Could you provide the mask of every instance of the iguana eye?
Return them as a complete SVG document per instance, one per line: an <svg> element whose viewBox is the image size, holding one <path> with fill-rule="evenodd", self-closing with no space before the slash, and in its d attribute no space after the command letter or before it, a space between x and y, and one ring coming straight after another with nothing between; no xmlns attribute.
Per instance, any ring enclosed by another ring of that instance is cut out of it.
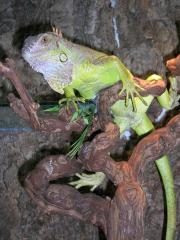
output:
<svg viewBox="0 0 180 240"><path fill-rule="evenodd" d="M68 59L67 55L64 53L60 53L59 58L61 62L66 62Z"/></svg>
<svg viewBox="0 0 180 240"><path fill-rule="evenodd" d="M48 42L48 37L47 36L43 36L41 40L41 41L43 44L47 44Z"/></svg>

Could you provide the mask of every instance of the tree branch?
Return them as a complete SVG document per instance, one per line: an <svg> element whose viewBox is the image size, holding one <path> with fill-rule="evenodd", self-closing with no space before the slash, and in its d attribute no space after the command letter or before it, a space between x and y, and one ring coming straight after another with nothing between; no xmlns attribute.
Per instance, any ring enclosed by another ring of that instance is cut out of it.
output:
<svg viewBox="0 0 180 240"><path fill-rule="evenodd" d="M166 66L170 71L173 75L178 76L180 76L180 54L175 58L171 59L167 61Z"/></svg>
<svg viewBox="0 0 180 240"><path fill-rule="evenodd" d="M119 129L115 124L111 123L109 123L106 127L105 132L101 133L95 137L93 141L84 145L81 152L79 156L79 159L82 163L85 169L89 171L98 172L103 172L116 186L124 181L131 181L135 179L131 168L127 163L123 161L119 163L115 162L110 156L109 154L111 149L116 143L119 137Z"/></svg>

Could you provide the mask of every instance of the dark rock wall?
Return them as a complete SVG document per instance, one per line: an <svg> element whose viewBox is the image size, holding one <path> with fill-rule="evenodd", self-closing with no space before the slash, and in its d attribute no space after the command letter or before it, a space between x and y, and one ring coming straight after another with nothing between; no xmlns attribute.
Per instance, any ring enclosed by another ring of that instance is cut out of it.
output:
<svg viewBox="0 0 180 240"><path fill-rule="evenodd" d="M57 93L55 95L43 80L40 74L34 73L21 57L20 50L24 37L34 32L43 31L49 27L43 28L43 24L50 23L55 24L61 29L65 36L77 42L120 56L130 69L136 74L145 77L150 73L155 72L161 74L165 77L166 70L164 63L167 58L171 56L175 56L179 50L178 29L180 29L180 0L174 0L60 0L7 0L0 0L0 58L3 59L7 56L14 58L21 75L22 80L34 98L39 101L44 101L58 99ZM36 153L42 148L44 149L50 145L58 148L62 143L59 136L49 136L39 133L23 133L23 135L0 135L0 240L51 239L87 239L98 239L97 229L89 225L81 223L68 217L55 215L51 216L44 215L30 200L20 184L18 177L18 171L26 161L36 157ZM160 239L163 219L163 206L162 191L157 172L153 165L148 168L147 177L144 188L146 188L148 204L146 216L146 227L145 231L146 235L145 239L155 240ZM4 77L0 76L0 104L7 104L6 94L13 90L12 86ZM178 150L171 156L176 182L177 200L180 194L179 189L180 181L179 177L180 165L178 162L179 154ZM178 199L178 226L180 226L180 208ZM178 230L176 239L180 239L180 230ZM0 115L5 114L0 109Z"/></svg>

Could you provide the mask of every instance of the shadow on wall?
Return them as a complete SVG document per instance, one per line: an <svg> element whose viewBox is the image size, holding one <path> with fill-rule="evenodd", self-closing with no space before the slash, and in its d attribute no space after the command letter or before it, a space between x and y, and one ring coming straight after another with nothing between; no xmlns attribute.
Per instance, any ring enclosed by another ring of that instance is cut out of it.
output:
<svg viewBox="0 0 180 240"><path fill-rule="evenodd" d="M180 55L180 21L176 21L175 23L177 32L178 39L179 41L177 46L175 50L171 53L165 56L164 61L165 65L166 63L166 61L177 56L179 53Z"/></svg>
<svg viewBox="0 0 180 240"><path fill-rule="evenodd" d="M17 48L19 51L22 48L24 41L27 37L31 35L31 36L36 35L40 33L46 32L48 31L52 31L52 27L53 25L49 22L45 23L31 23L30 25L23 27L19 28L15 33L13 37L13 41L12 43L13 47Z"/></svg>
<svg viewBox="0 0 180 240"><path fill-rule="evenodd" d="M180 54L180 21L176 21L177 34L178 36L179 42L177 48L177 52L175 53Z"/></svg>
<svg viewBox="0 0 180 240"><path fill-rule="evenodd" d="M45 149L47 148L40 149L35 153L33 154L33 158L25 162L19 169L18 174L18 178L21 185L24 186L24 181L28 173L32 170L33 170L36 165L44 158L50 155L58 155L63 154L67 152L67 146L61 149L53 148Z"/></svg>
<svg viewBox="0 0 180 240"><path fill-rule="evenodd" d="M4 61L5 59L6 58L7 58L6 52L5 51L1 45L0 46L0 61Z"/></svg>
<svg viewBox="0 0 180 240"><path fill-rule="evenodd" d="M19 28L15 33L13 37L12 46L19 50L21 50L22 49L24 41L28 36L33 36L38 34L41 33L52 31L52 27L57 25L54 23L48 22L44 23L38 22L40 23L33 23L32 21L32 23L24 27ZM85 45L94 49L101 51L102 49L97 48L92 44L91 43L89 39L86 39L86 43L83 41L79 40L75 38L69 38L69 36L65 35L65 37L69 40L81 45ZM103 52L111 54L113 53L106 50L103 50ZM61 28L60 29L61 31ZM64 37L64 34L63 35Z"/></svg>

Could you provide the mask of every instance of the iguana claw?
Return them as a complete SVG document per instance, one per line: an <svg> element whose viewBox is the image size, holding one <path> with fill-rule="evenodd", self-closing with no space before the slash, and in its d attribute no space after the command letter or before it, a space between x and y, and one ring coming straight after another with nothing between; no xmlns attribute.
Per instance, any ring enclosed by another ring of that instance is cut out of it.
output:
<svg viewBox="0 0 180 240"><path fill-rule="evenodd" d="M139 93L137 89L137 88L141 90L144 90L144 88L143 88L132 80L125 80L127 81L123 81L123 86L120 92L119 91L119 96L121 96L125 91L126 93L126 106L128 106L129 102L129 98L131 99L132 103L132 104L134 111L138 111L137 110L136 104L134 98L137 97L142 101L144 105L148 105L147 104L144 100L143 98Z"/></svg>
<svg viewBox="0 0 180 240"><path fill-rule="evenodd" d="M68 183L73 186L77 189L81 188L82 187L90 186L91 187L90 190L93 191L100 185L101 185L105 178L105 174L101 172L97 172L94 174L83 174L85 173L79 174L77 172L76 176L79 177L79 180Z"/></svg>
<svg viewBox="0 0 180 240"><path fill-rule="evenodd" d="M75 109L78 111L78 107L77 103L80 102L85 103L85 99L82 97L78 97L74 96L76 97L67 98L63 98L59 100L59 105L64 104L66 104L67 110L69 107L70 103L72 103Z"/></svg>

